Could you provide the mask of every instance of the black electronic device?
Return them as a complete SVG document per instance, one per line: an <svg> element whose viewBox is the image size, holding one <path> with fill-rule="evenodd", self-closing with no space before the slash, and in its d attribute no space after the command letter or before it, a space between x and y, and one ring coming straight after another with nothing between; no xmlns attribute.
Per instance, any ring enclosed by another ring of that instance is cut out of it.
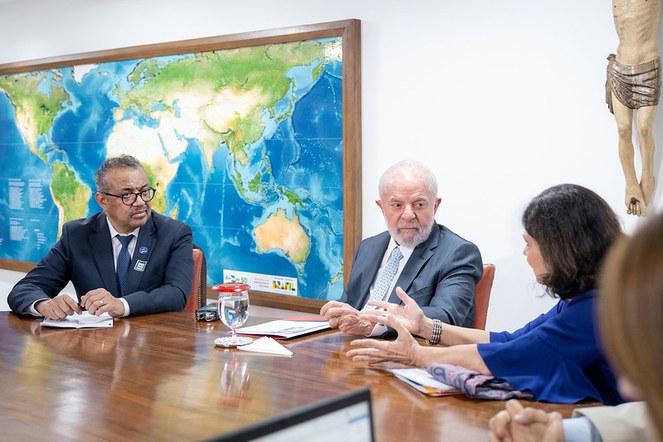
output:
<svg viewBox="0 0 663 442"><path fill-rule="evenodd" d="M216 321L220 319L218 313L218 308L216 302L202 307L196 310L195 315L196 313L196 321L202 321L209 322Z"/></svg>

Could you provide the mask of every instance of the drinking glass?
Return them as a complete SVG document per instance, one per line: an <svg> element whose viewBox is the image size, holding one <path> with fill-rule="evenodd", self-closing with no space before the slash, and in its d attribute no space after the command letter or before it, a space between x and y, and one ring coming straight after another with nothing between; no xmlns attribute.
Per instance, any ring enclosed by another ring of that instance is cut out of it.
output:
<svg viewBox="0 0 663 442"><path fill-rule="evenodd" d="M252 338L236 335L236 329L245 323L248 318L249 300L249 293L250 285L242 283L221 283L212 287L211 290L218 292L218 314L223 323L230 328L231 332L229 337L218 338L214 341L216 345L227 347L235 347L248 344L252 342Z"/></svg>

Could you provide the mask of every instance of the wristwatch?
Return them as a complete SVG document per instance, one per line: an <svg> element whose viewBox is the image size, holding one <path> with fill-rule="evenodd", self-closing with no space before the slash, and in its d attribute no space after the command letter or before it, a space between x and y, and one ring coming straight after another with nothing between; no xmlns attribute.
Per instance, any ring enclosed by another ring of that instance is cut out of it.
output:
<svg viewBox="0 0 663 442"><path fill-rule="evenodd" d="M437 319L433 319L432 334L431 338L426 340L426 344L429 345L435 345L439 344L441 336L442 330L442 321L441 321Z"/></svg>

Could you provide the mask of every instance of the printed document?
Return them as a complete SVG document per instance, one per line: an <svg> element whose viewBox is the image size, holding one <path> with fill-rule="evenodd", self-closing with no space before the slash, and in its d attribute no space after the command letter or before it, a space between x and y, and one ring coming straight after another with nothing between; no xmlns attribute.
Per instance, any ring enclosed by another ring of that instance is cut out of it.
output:
<svg viewBox="0 0 663 442"><path fill-rule="evenodd" d="M257 325L240 328L235 331L239 334L243 334L263 336L270 336L276 338L287 339L331 328L327 320L311 317L310 320L303 320L307 318L288 319L276 320Z"/></svg>
<svg viewBox="0 0 663 442"><path fill-rule="evenodd" d="M98 316L93 315L86 311L84 311L80 314L74 314L66 317L65 319L55 320L44 318L41 324L42 326L64 328L106 328L113 327L113 318L107 313L103 313L102 315Z"/></svg>

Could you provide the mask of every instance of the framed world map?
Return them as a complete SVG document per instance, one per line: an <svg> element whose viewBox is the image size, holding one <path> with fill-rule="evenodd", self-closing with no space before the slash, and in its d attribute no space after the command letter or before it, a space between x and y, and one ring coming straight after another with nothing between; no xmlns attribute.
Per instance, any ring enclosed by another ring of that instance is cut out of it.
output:
<svg viewBox="0 0 663 442"><path fill-rule="evenodd" d="M95 200L94 172L106 158L128 153L142 161L157 192L152 209L190 225L194 242L206 253L209 285L225 281L245 281L262 294L326 300L339 299L361 236L361 154L360 23L357 19L335 22L127 48L0 65L0 215L0 267L27 272L55 244L64 222L86 217L100 210Z"/></svg>

